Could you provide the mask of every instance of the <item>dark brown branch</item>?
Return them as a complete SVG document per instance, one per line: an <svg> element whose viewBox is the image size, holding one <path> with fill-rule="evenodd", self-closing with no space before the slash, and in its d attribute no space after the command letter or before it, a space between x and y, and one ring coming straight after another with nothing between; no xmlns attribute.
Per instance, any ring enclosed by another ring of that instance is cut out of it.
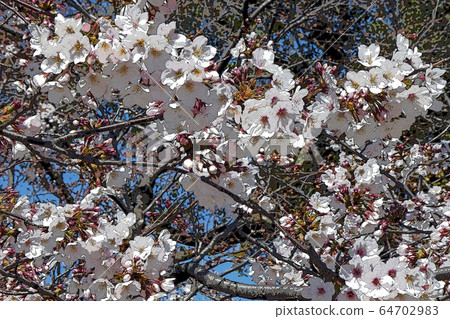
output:
<svg viewBox="0 0 450 319"><path fill-rule="evenodd" d="M435 271L435 278L440 281L449 280L450 280L450 267L444 267Z"/></svg>
<svg viewBox="0 0 450 319"><path fill-rule="evenodd" d="M108 197L117 205L118 205L121 210L126 214L130 213L129 212L129 210L125 205L122 200L115 195L111 194L107 194Z"/></svg>
<svg viewBox="0 0 450 319"><path fill-rule="evenodd" d="M33 222L24 217L17 215L14 214L3 210L0 210L0 214L4 214L10 217L15 218L21 220L27 225L33 226L36 227L43 228L47 229L49 227L41 225L40 225Z"/></svg>
<svg viewBox="0 0 450 319"><path fill-rule="evenodd" d="M149 117L145 117L127 121L125 122L108 125L102 127L90 129L68 134L61 137L55 139L54 142L58 144L72 140L76 138L84 137L93 134L117 130L130 127L130 126L147 123L152 122L158 119L162 119L164 115L160 114L153 116Z"/></svg>
<svg viewBox="0 0 450 319"><path fill-rule="evenodd" d="M14 28L8 24L0 24L0 29L2 29L6 32L11 34L22 39L25 35L25 32L21 30Z"/></svg>
<svg viewBox="0 0 450 319"><path fill-rule="evenodd" d="M294 19L287 25L283 28L274 40L275 43L278 43L278 39L279 40L288 32L293 28L299 25L306 20L311 17L324 10L328 9L332 7L336 7L340 5L345 4L345 2L336 1L332 1L328 2L328 1L319 6L314 5L310 6L307 10L312 9L312 10L301 15Z"/></svg>
<svg viewBox="0 0 450 319"><path fill-rule="evenodd" d="M3 1L0 0L0 3L10 10L12 12L21 19L24 23L28 25L30 22L28 21L14 8L10 6Z"/></svg>
<svg viewBox="0 0 450 319"><path fill-rule="evenodd" d="M141 237L142 236L147 236L151 234L154 230L170 223L175 217L177 213L179 213L178 209L180 208L182 203L178 203L172 210L171 208L172 206L166 211L161 214L160 218L148 227L142 231ZM189 206L185 208L182 209L186 211L192 208L197 205L196 201ZM161 221L157 222L162 216L163 218Z"/></svg>
<svg viewBox="0 0 450 319"><path fill-rule="evenodd" d="M314 248L310 246L300 242L296 239L287 231L282 227L277 219L275 219L273 215L268 212L252 200L243 200L237 195L231 192L227 189L213 182L209 179L205 177L200 177L201 181L202 181L209 185L226 194L238 203L246 206L250 208L255 212L259 213L268 218L283 234L285 236L301 251L309 255L311 262L317 269L320 274L326 281L330 281L335 280L342 282L342 279L335 272L328 268L326 264L322 261L319 255ZM184 174L190 173L183 169L177 168L172 168L170 169Z"/></svg>
<svg viewBox="0 0 450 319"><path fill-rule="evenodd" d="M60 144L74 138L85 136L91 134L107 131L110 131L129 127L138 123L150 122L158 118L158 115L154 117L148 117L111 125L103 127L70 134L52 140L48 139L42 139L17 133L12 131L6 130L0 131L0 134L12 140L20 142L26 146L35 145L53 150L73 160L78 160L82 162L99 165L109 165L122 166L126 165L137 166L159 166L160 164L156 163L124 161L105 160L101 160L94 156L78 154L74 152L67 150L60 146ZM46 157L41 156L46 160L51 161L57 161Z"/></svg>
<svg viewBox="0 0 450 319"><path fill-rule="evenodd" d="M27 8L40 14L52 17L56 17L56 14L40 9L40 8L25 2L18 0L12 0L17 4L19 4Z"/></svg>
<svg viewBox="0 0 450 319"><path fill-rule="evenodd" d="M6 277L12 278L17 280L23 284L24 284L32 288L37 290L37 292L45 296L48 296L56 300L60 301L64 300L61 298L53 292L42 287L38 284L34 282L24 278L16 274L11 273L3 270L4 269L0 269L0 274Z"/></svg>
<svg viewBox="0 0 450 319"><path fill-rule="evenodd" d="M47 161L43 160L40 164L44 170L45 174L49 176L50 180L54 182L54 184L58 187L61 192L61 194L66 202L66 203L73 204L75 201L71 193L67 187L65 182L61 173L56 170L50 163L51 162ZM46 185L50 187L50 185L47 181ZM50 192L52 190L49 188L46 189Z"/></svg>
<svg viewBox="0 0 450 319"><path fill-rule="evenodd" d="M178 276L185 273L194 278L206 287L231 295L233 297L237 297L249 299L268 300L291 300L304 301L308 300L303 297L301 293L303 288L298 286L290 285L266 286L251 285L235 282L221 277L215 274L210 272L201 265L193 263L187 263L178 267L175 271L175 275Z"/></svg>
<svg viewBox="0 0 450 319"><path fill-rule="evenodd" d="M9 295L19 296L22 295L34 294L34 293L27 291L10 291L0 290L0 294Z"/></svg>
<svg viewBox="0 0 450 319"><path fill-rule="evenodd" d="M205 248L193 259L193 263L197 263L198 264L209 252L213 250L216 244L220 241L224 239L231 233L239 226L242 226L240 222L242 218L242 214L241 213L238 217L221 232L213 238Z"/></svg>
<svg viewBox="0 0 450 319"><path fill-rule="evenodd" d="M90 19L96 21L97 19L97 18L89 13L84 7L79 4L74 0L67 0L67 3L71 6L76 9L85 16Z"/></svg>
<svg viewBox="0 0 450 319"><path fill-rule="evenodd" d="M296 270L301 272L302 270L303 274L307 274L315 276L319 276L321 275L309 269L304 268L297 264L293 261L289 259L284 257L272 249L262 242L251 237L244 232L240 230L238 230L239 235L243 236L244 237L251 243L265 250L266 251L275 258L288 264Z"/></svg>
<svg viewBox="0 0 450 319"><path fill-rule="evenodd" d="M243 22L240 27L238 32L231 44L226 48L225 52L221 56L219 64L218 62L217 73L222 74L231 58L230 52L237 44L244 33L244 31L249 24L255 19L258 14L275 0L266 0L252 13L248 19L251 21L246 22L246 17L248 13L247 11L243 16ZM245 5L248 1L244 2L244 8L245 10Z"/></svg>
<svg viewBox="0 0 450 319"><path fill-rule="evenodd" d="M248 28L249 26L249 14L248 10L249 8L249 4L250 0L245 0L243 4L242 13L243 24L241 25L245 28Z"/></svg>

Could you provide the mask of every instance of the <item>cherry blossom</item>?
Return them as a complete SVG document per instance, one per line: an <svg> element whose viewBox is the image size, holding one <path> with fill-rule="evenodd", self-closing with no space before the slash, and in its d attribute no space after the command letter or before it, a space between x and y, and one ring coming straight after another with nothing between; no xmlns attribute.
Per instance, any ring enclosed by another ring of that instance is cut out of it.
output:
<svg viewBox="0 0 450 319"><path fill-rule="evenodd" d="M430 112L444 108L437 99L445 90L444 70L425 63L418 48L409 48L409 40L399 33L392 57L383 57L378 43L358 47L358 61L362 65L338 75L336 66L318 64L312 74L298 79L288 67L275 64L274 44L255 33L244 34L230 50L232 67L219 72L215 48L205 35L179 35L176 24L164 18L176 5L173 1L152 0L148 10L146 0L124 6L114 19L99 18L91 25L80 17L67 18L58 13L53 23L29 24L29 42L36 60L23 59L16 64L24 70L24 79L13 84L30 98L42 93L45 98L11 103L11 110L25 109L34 103L32 111L21 113L2 129L0 147L17 162L37 158L36 165L50 165L49 184L56 182L65 165L85 183L83 187L55 192L59 201L40 201L11 190L3 192L0 261L6 265L21 262L29 280L54 289L48 298L74 300L135 300L176 299L179 293L191 289L188 284L181 288L177 271L190 263L198 268L184 272L194 279L204 265L199 263L223 237L223 253L236 242L254 238L255 251L241 259L251 265L248 274L258 286L295 285L301 300L415 300L440 298L447 284L435 274L449 263L448 244L450 210L448 177L450 145L437 137L421 144L401 135ZM213 225L213 230L202 239L201 245L189 246L193 231ZM201 214L202 223L188 225L194 213ZM68 273L64 280L53 278L61 268ZM167 191L157 178L167 172ZM222 260L211 258L206 263L212 269ZM219 232L232 224L231 235ZM43 297L29 293L28 300ZM134 188L143 190L135 197ZM55 287L46 284L56 279ZM172 181L178 188L170 189ZM1 289L0 299L6 299Z"/></svg>
<svg viewBox="0 0 450 319"><path fill-rule="evenodd" d="M334 287L332 283L328 282L324 282L319 278L313 277L308 280L309 286L302 291L302 295L306 298L310 299L314 301L330 301L334 293Z"/></svg>

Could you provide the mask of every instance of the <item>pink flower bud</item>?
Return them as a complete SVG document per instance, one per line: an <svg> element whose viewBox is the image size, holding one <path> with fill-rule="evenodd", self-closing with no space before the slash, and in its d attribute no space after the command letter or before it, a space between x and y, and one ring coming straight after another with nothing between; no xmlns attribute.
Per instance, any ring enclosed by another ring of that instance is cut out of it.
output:
<svg viewBox="0 0 450 319"><path fill-rule="evenodd" d="M89 24L85 22L84 22L81 29L82 32L87 32L85 33L89 32L91 27L90 28L90 24Z"/></svg>

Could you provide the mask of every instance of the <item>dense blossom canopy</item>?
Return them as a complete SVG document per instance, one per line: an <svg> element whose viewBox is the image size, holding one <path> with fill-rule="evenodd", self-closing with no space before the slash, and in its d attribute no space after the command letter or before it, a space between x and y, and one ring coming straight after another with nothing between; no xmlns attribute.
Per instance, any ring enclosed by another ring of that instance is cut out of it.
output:
<svg viewBox="0 0 450 319"><path fill-rule="evenodd" d="M59 13L52 22L29 25L29 45L34 51L32 60L18 62L26 75L14 84L25 96L24 100L10 102L10 116L0 122L0 144L17 161L40 160L69 168L70 176L95 175L88 187L77 189L84 197L71 201L63 192L59 203L19 196L18 189L8 188L1 194L0 227L0 299L126 300L171 298L180 299L193 290L189 277L220 292L220 284L215 284L207 255L228 252L231 246L217 247L218 243L232 233L242 254L235 263L244 262L249 265L249 275L257 286L295 287L294 291L267 299L330 300L434 300L449 294L448 278L436 274L450 265L450 181L444 177L450 173L450 141L434 139L425 144L413 143L406 147L402 136L419 119L444 108L438 99L445 87L444 70L428 63L404 35L397 34L395 52L383 57L378 44L360 45L357 54L359 67L339 74L332 65L316 63L313 77L295 76L288 68L276 63L272 41L265 42L257 33L247 33L230 52L236 66L219 73L215 62L217 50L204 35L193 36L176 33L176 23L165 18L176 6L173 1L153 0L128 4L112 19L105 17L89 23L78 16L68 18ZM200 223L214 225L202 246L189 247L187 238ZM134 188L142 191L130 201L140 209L129 209L122 199ZM120 146L107 132L127 127ZM141 185L159 180L161 197ZM107 119L91 121L89 115L106 112L116 110ZM326 158L317 151L318 139L327 139ZM28 107L26 99L39 104L33 114L21 112ZM293 184L302 179L308 186L299 190ZM161 193L178 183L169 198ZM270 175L270 171L286 172L285 178ZM268 245L266 234L270 231L273 235ZM113 121L120 112L124 121ZM292 189L293 193L281 193L282 188ZM204 214L189 226L196 214ZM146 204L144 194L152 193ZM200 277L198 269L208 274ZM308 171L314 165L315 175Z"/></svg>

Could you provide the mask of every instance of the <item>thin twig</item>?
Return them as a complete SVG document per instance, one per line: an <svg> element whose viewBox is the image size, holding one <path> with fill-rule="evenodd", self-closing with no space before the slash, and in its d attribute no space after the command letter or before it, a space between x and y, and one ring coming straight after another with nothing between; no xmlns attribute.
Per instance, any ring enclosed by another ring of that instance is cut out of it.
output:
<svg viewBox="0 0 450 319"><path fill-rule="evenodd" d="M366 162L370 159L365 156L365 155L353 149L345 143L337 138L329 134L324 131L322 131L322 135L332 140L340 145L353 154L358 156L359 157L365 162ZM397 179L393 176L383 169L380 169L380 173L393 181L399 188L403 190L406 195L409 199L414 197L414 194L409 190L407 186L402 183Z"/></svg>
<svg viewBox="0 0 450 319"><path fill-rule="evenodd" d="M10 212L5 211L0 209L0 214L3 214L8 216L14 218L21 220L26 224L28 225L37 227L46 229L49 227L41 225L40 225L33 222L24 217L14 214Z"/></svg>
<svg viewBox="0 0 450 319"><path fill-rule="evenodd" d="M81 13L92 20L96 21L97 19L96 17L92 15L83 7L74 0L67 0L67 1L72 7L76 9Z"/></svg>
<svg viewBox="0 0 450 319"><path fill-rule="evenodd" d="M43 10L38 7L32 5L28 3L18 0L11 0L14 2L28 8L29 9L43 15L46 15L51 17L55 17L56 15L56 14Z"/></svg>
<svg viewBox="0 0 450 319"><path fill-rule="evenodd" d="M16 9L10 6L4 2L5 1L0 0L0 3L4 5L6 7L21 19L25 24L29 25L31 23L25 19Z"/></svg>
<svg viewBox="0 0 450 319"><path fill-rule="evenodd" d="M6 277L12 278L17 280L23 284L24 284L32 288L37 290L40 294L48 296L56 300L60 301L64 300L61 298L56 294L52 291L46 289L42 287L38 284L34 282L24 278L16 274L5 271L2 269L0 269L0 274Z"/></svg>

